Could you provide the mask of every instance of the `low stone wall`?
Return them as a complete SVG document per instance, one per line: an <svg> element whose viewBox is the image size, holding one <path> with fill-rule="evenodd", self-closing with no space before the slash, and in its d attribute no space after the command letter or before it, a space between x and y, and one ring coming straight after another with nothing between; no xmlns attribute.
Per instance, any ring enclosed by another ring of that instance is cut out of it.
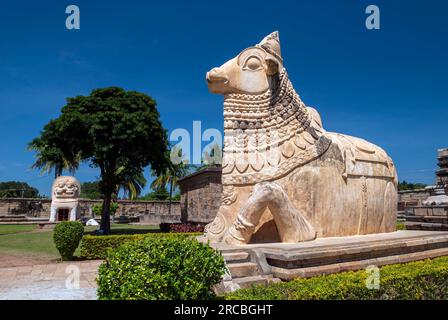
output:
<svg viewBox="0 0 448 320"><path fill-rule="evenodd" d="M141 222L157 224L164 222L180 222L180 203L177 201L172 202L170 211L168 201L140 201L118 200L119 205L116 216L124 215L132 217L141 216ZM24 215L28 217L32 217L49 218L50 213L51 199L9 198L0 198L0 216L20 215ZM96 200L80 199L81 217L92 217L92 207L98 203L102 203L102 200Z"/></svg>
<svg viewBox="0 0 448 320"><path fill-rule="evenodd" d="M50 212L51 200L49 199L40 199L18 198L0 198L0 216L11 215L25 215L29 217L49 217Z"/></svg>

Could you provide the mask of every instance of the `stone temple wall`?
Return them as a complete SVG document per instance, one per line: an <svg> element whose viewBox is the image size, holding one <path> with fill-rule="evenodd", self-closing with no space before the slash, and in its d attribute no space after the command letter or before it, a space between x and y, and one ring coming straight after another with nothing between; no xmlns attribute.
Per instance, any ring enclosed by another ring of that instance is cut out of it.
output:
<svg viewBox="0 0 448 320"><path fill-rule="evenodd" d="M157 224L163 222L180 222L180 203L174 200L171 205L171 214L168 201L140 201L118 200L119 205L116 216L124 215L132 217L136 217L141 216L141 222ZM13 215L23 215L28 217L49 218L50 213L51 199L45 199L10 198L0 198L0 216ZM81 217L92 217L91 209L95 204L103 202L100 200L96 200L80 199L79 203L81 208Z"/></svg>
<svg viewBox="0 0 448 320"><path fill-rule="evenodd" d="M399 191L398 194L398 211L404 211L406 207L414 206L418 206L422 205L422 201L426 200L430 195L431 189L429 188L424 188L426 189L421 189L405 191Z"/></svg>
<svg viewBox="0 0 448 320"><path fill-rule="evenodd" d="M184 222L209 223L214 219L218 211L221 201L222 188L221 177L222 171L220 167L214 167L201 170L180 180L179 184L181 192L181 197L180 204L182 221Z"/></svg>

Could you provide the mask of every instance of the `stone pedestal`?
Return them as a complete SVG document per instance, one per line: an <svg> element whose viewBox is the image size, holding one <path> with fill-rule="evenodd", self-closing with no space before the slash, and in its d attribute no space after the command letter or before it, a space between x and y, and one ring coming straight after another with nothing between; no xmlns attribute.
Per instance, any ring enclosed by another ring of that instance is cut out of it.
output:
<svg viewBox="0 0 448 320"><path fill-rule="evenodd" d="M378 267L390 264L403 263L448 255L448 232L426 231L395 231L397 232L368 235L327 238L320 238L312 241L297 243L282 243L250 244L235 246L219 243L211 244L214 248L218 249L223 253L229 272L217 290L226 291L231 291L241 288L248 287L253 284L266 284L278 281L287 281L297 278L304 278L334 273L364 269L372 265Z"/></svg>

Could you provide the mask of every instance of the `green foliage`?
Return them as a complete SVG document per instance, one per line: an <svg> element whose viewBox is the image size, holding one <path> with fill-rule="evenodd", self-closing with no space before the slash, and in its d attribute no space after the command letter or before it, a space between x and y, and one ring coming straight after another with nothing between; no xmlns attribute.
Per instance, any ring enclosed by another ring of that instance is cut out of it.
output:
<svg viewBox="0 0 448 320"><path fill-rule="evenodd" d="M110 251L105 262L99 268L97 297L103 300L109 299L128 300L166 300L207 299L213 296L212 287L219 282L225 271L225 264L221 253L194 239L182 237L152 237L141 240L129 242L114 251Z"/></svg>
<svg viewBox="0 0 448 320"><path fill-rule="evenodd" d="M61 256L62 260L69 260L73 259L73 255L81 240L83 236L84 231L84 227L80 222L74 221L64 221L57 224L54 230L53 237L55 245L59 252Z"/></svg>
<svg viewBox="0 0 448 320"><path fill-rule="evenodd" d="M397 222L396 225L396 230L406 230L406 227L405 222Z"/></svg>
<svg viewBox="0 0 448 320"><path fill-rule="evenodd" d="M170 237L177 238L198 236L200 233L147 233L143 234L123 235L93 236L95 235L88 235L84 236L82 240L80 252L80 256L85 259L106 259L108 250L112 249L112 250L116 249L126 242L150 238Z"/></svg>
<svg viewBox="0 0 448 320"><path fill-rule="evenodd" d="M139 200L154 201L161 201L168 200L169 198L169 194L167 190L162 186L158 186L151 192L142 197L139 198Z"/></svg>
<svg viewBox="0 0 448 320"><path fill-rule="evenodd" d="M142 177L144 168L150 165L153 170L158 173L163 171L169 166L168 141L166 131L161 124L155 101L147 95L133 91L126 91L117 87L94 90L89 96L79 96L67 99L67 104L62 108L60 116L45 126L40 136L30 143L30 149L37 151L38 163L34 166L44 168L56 162L58 169L65 163L65 167L76 168L80 162L88 162L92 166L100 169L101 176L100 189L104 197L104 207L101 223L101 229L107 234L110 230L110 206L112 194L117 192L117 186L129 185L135 177Z"/></svg>
<svg viewBox="0 0 448 320"><path fill-rule="evenodd" d="M100 181L95 181L93 182L86 182L82 183L81 188L81 193L80 197L86 199L96 200L101 199L104 197L101 191L100 185Z"/></svg>
<svg viewBox="0 0 448 320"><path fill-rule="evenodd" d="M44 128L39 137L32 140L28 145L28 150L36 151L36 160L32 167L32 168L41 170L41 173L49 173L54 170L55 178L62 175L63 170L67 169L72 172L72 173L78 169L80 162L80 156L79 151L76 146L66 142L70 142L66 138L67 134L63 129L59 119L54 119L44 126Z"/></svg>
<svg viewBox="0 0 448 320"><path fill-rule="evenodd" d="M227 300L279 300L354 300L397 300L448 299L448 256L439 258L402 264L389 265L380 268L380 286L378 290L366 288L366 279L370 274L366 270L327 275L306 279L297 279L290 282L272 284L267 287L257 286L247 289L238 290L225 296Z"/></svg>
<svg viewBox="0 0 448 320"><path fill-rule="evenodd" d="M103 209L103 205L100 203L93 205L92 208L92 212L96 215L94 216L101 215ZM117 211L119 206L118 203L114 202L111 202L110 207L110 213L113 217Z"/></svg>
<svg viewBox="0 0 448 320"><path fill-rule="evenodd" d="M422 189L426 187L427 186L426 184L418 183L409 183L405 181L403 181L398 183L398 190L400 191L413 190Z"/></svg>
<svg viewBox="0 0 448 320"><path fill-rule="evenodd" d="M175 193L172 197L172 200L175 201L180 201L181 196L180 192Z"/></svg>
<svg viewBox="0 0 448 320"><path fill-rule="evenodd" d="M0 198L17 198L21 197L28 198L39 198L39 193L37 189L28 185L26 182L10 181L5 182L0 182Z"/></svg>

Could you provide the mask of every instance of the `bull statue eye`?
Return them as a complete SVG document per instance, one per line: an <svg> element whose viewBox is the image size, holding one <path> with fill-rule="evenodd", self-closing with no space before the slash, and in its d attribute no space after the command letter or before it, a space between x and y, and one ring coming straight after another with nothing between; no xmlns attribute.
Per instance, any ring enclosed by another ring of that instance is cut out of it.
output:
<svg viewBox="0 0 448 320"><path fill-rule="evenodd" d="M262 65L260 59L256 57L249 57L251 58L247 59L245 64L244 69L248 69L254 71L261 69Z"/></svg>

